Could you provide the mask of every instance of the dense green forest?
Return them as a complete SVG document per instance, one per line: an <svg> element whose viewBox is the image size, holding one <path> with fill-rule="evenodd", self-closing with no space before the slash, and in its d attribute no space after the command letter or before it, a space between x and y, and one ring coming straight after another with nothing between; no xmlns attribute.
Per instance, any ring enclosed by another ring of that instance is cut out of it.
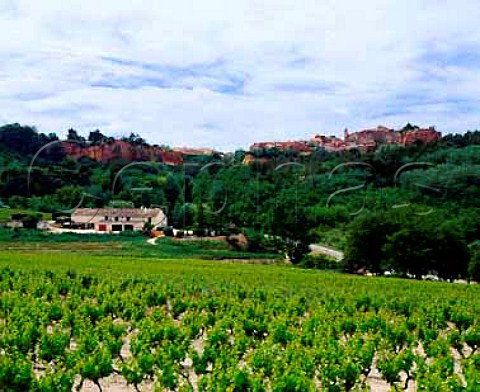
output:
<svg viewBox="0 0 480 392"><path fill-rule="evenodd" d="M480 131L445 136L434 144L417 144L408 147L386 146L367 153L356 150L340 153L329 153L319 147L306 157L294 151L266 150L256 154L259 159L248 165L242 163L246 151L238 151L220 156L192 156L183 165L170 166L157 162L130 162L118 160L101 163L86 157L75 160L65 155L56 135L39 133L35 128L12 124L0 127L0 202L11 207L44 212L69 211L76 207L99 207L111 205L160 206L165 210L172 226L181 229L193 229L200 233L211 231L218 233L243 232L249 240L249 251L259 251L277 249L288 253L294 263L305 261L304 255L312 242L328 245L345 251L344 270L354 272L363 269L376 273L393 270L397 275L416 277L433 272L446 279L462 277L480 280ZM112 140L97 130L84 139L71 129L68 138L91 144L107 143ZM147 144L140 136L133 134L126 141L139 144Z"/></svg>

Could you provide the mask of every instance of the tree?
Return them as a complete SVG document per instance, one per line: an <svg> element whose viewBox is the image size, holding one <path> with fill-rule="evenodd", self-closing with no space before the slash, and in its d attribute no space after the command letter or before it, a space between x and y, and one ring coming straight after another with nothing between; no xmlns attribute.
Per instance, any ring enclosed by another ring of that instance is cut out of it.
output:
<svg viewBox="0 0 480 392"><path fill-rule="evenodd" d="M58 137L53 133L46 135L37 131L35 127L27 126L23 126L17 123L13 124L8 124L0 127L0 146L3 146L7 150L28 158L34 155L40 148L53 141L58 140Z"/></svg>
<svg viewBox="0 0 480 392"><path fill-rule="evenodd" d="M101 133L100 130L97 129L97 130L90 132L89 136L88 137L88 141L93 145L99 145L107 139L106 136Z"/></svg>
<svg viewBox="0 0 480 392"><path fill-rule="evenodd" d="M194 216L194 224L197 230L198 229L202 229L202 230L207 228L207 219L205 213L205 208L202 202L199 202L199 203L195 205Z"/></svg>
<svg viewBox="0 0 480 392"><path fill-rule="evenodd" d="M75 208L79 205L82 200L83 191L81 187L70 185L61 188L57 190L56 194L55 194L58 205L63 209L71 209Z"/></svg>
<svg viewBox="0 0 480 392"><path fill-rule="evenodd" d="M411 131L420 129L421 128L417 125L412 125L412 124L408 122L401 130L402 131ZM434 128L433 126L432 128Z"/></svg>
<svg viewBox="0 0 480 392"><path fill-rule="evenodd" d="M303 195L298 195L296 191L292 189L285 189L279 196L276 201L276 205L273 209L272 216L268 230L272 235L282 239L281 249L287 256L294 265L300 263L304 256L310 252L309 246L313 241L312 228L313 230L313 221L309 219L305 203L306 199Z"/></svg>
<svg viewBox="0 0 480 392"><path fill-rule="evenodd" d="M68 131L67 135L67 139L71 141L76 141L78 142L83 143L86 141L84 137L78 135L77 131L71 128Z"/></svg>
<svg viewBox="0 0 480 392"><path fill-rule="evenodd" d="M460 230L450 221L442 223L443 215L416 215L413 210L407 210L403 213L394 211L379 213L370 213L362 217L357 218L351 226L347 244L345 263L346 271L355 271L361 268L365 268L375 273L381 273L388 270L392 270L403 275L409 274L419 278L428 273L437 273L439 277L450 280L466 276L469 256L468 250Z"/></svg>
<svg viewBox="0 0 480 392"><path fill-rule="evenodd" d="M469 278L477 282L480 282L480 241L476 241L470 245L470 255L471 255L469 264L468 268Z"/></svg>
<svg viewBox="0 0 480 392"><path fill-rule="evenodd" d="M386 262L383 263L384 269L392 269L405 275L407 273L413 275L417 278L421 278L422 275L427 273L433 266L431 242L424 232L419 228L406 226L387 237L387 242L384 247L384 258Z"/></svg>
<svg viewBox="0 0 480 392"><path fill-rule="evenodd" d="M21 219L20 219L22 223L24 228L31 229L36 229L37 225L41 218L41 214L35 213L30 213L26 214L21 214Z"/></svg>
<svg viewBox="0 0 480 392"><path fill-rule="evenodd" d="M451 280L462 277L468 277L468 272L470 255L469 250L458 228L448 222L441 226L436 230L432 231L431 239L433 252L432 257L434 261L434 266L440 278Z"/></svg>
<svg viewBox="0 0 480 392"><path fill-rule="evenodd" d="M349 228L344 262L344 268L349 272L356 272L358 269L365 268L374 273L379 273L389 269L390 265L386 265L385 249L385 245L389 236L394 234L398 229L398 223L391 214L383 212L382 213L370 212L357 217L352 223Z"/></svg>
<svg viewBox="0 0 480 392"><path fill-rule="evenodd" d="M129 137L123 137L122 140L129 143L133 145L142 145L146 144L146 143L145 139L141 138L140 135L132 132Z"/></svg>
<svg viewBox="0 0 480 392"><path fill-rule="evenodd" d="M181 203L177 202L173 214L173 223L174 227L181 229L185 229L193 226L194 220L195 211L193 205L190 203Z"/></svg>

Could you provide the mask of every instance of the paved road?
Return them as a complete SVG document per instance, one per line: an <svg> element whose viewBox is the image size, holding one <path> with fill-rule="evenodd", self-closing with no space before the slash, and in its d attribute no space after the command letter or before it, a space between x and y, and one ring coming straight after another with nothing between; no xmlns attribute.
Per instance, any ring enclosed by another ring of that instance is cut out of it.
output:
<svg viewBox="0 0 480 392"><path fill-rule="evenodd" d="M327 247L321 245L315 244L311 244L310 247L312 253L318 253L327 255L339 261L343 260L344 256L343 252Z"/></svg>
<svg viewBox="0 0 480 392"><path fill-rule="evenodd" d="M156 240L157 242L158 237L154 237L156 238L151 238L147 240L147 243L151 245L156 245Z"/></svg>
<svg viewBox="0 0 480 392"><path fill-rule="evenodd" d="M311 243L310 248L313 254L318 253L327 255L333 258L338 261L339 261L343 260L344 256L343 252L324 246L316 244L312 244ZM156 242L157 238L151 238L147 240L147 243L151 245L156 245Z"/></svg>

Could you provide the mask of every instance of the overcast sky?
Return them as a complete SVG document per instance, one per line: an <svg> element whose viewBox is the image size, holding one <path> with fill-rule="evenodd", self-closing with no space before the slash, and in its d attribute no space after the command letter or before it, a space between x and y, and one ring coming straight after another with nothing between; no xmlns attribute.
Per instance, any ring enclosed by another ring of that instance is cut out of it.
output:
<svg viewBox="0 0 480 392"><path fill-rule="evenodd" d="M208 146L226 150L247 146L254 141L304 139L316 133L342 135L345 127L355 130L380 124L398 128L409 121L424 126L434 125L443 132L458 132L479 127L480 53L480 5L477 0L261 0L257 1L211 0L142 0L0 0L0 123L18 122L36 126L42 132L56 132L62 136L70 126L85 134L96 128L115 137L137 131L150 142L175 146Z"/></svg>

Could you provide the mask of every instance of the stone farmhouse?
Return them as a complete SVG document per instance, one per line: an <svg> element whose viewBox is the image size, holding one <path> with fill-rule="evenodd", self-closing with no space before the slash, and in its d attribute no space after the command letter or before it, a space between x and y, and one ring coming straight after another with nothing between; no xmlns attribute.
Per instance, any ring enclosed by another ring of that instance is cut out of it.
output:
<svg viewBox="0 0 480 392"><path fill-rule="evenodd" d="M99 232L111 232L134 231L140 231L144 229L145 225L150 225L154 227L163 227L167 226L167 218L162 209L158 208L101 208L97 209L93 208L80 208L71 214L72 225L86 229L92 229Z"/></svg>

